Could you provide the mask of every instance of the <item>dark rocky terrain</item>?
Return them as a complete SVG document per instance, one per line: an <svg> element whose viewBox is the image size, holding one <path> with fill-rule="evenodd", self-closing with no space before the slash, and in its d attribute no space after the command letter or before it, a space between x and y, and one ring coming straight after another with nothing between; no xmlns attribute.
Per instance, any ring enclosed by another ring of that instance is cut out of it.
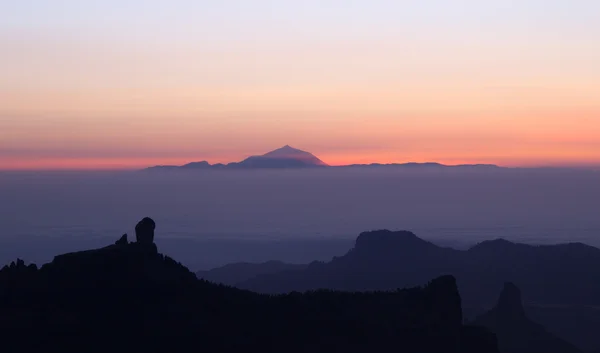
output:
<svg viewBox="0 0 600 353"><path fill-rule="evenodd" d="M528 318L522 305L521 291L513 284L508 281L505 285L496 305L493 309L477 318L474 322L475 325L487 327L497 335L499 343L499 351L505 353L582 353L578 348L548 332L544 327L532 321Z"/></svg>
<svg viewBox="0 0 600 353"><path fill-rule="evenodd" d="M450 274L456 277L463 302L463 313L467 319L472 319L492 308L505 282L511 282L523 289L525 309L531 318L543 325L551 332L588 351L600 347L600 338L597 334L600 329L600 260L600 249L580 243L537 246L513 243L502 239L483 242L467 250L457 250L438 246L419 238L411 232L376 231L363 233L357 238L354 248L344 255L327 262L315 262L307 265L306 269L287 269L279 273L267 272L259 273L253 278L236 282L226 282L237 287L265 293L281 293L322 288L357 291L370 290L385 290L422 285L432 278ZM214 281L220 281L218 270L209 271ZM239 264L240 273L248 274L250 270ZM236 277L229 271L226 280Z"/></svg>
<svg viewBox="0 0 600 353"><path fill-rule="evenodd" d="M198 352L356 352L475 353L498 352L495 336L484 328L464 325L460 297L454 277L442 276L432 280L426 286L385 292L363 292L315 291L272 296L259 294L198 280L194 273L172 259L160 254L153 242L154 223L146 219L137 226L137 242L129 243L125 235L113 245L98 249L61 255L40 268L18 260L0 270L0 339L5 352Z"/></svg>
<svg viewBox="0 0 600 353"><path fill-rule="evenodd" d="M394 232L384 230L363 233L357 239L354 247L346 254L326 263L317 262L309 265L305 270L265 274L236 285L240 287L266 293L278 293L325 288L344 290L385 290L420 285L437 276L452 274L457 278L464 302L471 306L490 308L494 305L497 295L508 280L523 289L525 302L547 305L562 305L577 304L600 305L600 249L579 243L537 246L512 243L505 240L485 241L465 251L442 247L421 239L408 231Z"/></svg>

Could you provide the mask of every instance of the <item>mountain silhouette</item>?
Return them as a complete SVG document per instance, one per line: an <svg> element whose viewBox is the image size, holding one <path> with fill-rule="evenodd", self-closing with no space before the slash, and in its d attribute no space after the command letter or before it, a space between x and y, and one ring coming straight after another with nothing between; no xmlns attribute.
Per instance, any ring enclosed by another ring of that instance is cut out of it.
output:
<svg viewBox="0 0 600 353"><path fill-rule="evenodd" d="M310 264L305 270L261 275L235 286L270 293L310 290L324 288L347 290L386 290L423 284L430 278L450 274L457 277L464 303L488 309L494 305L497 294L507 280L519 284L527 294L526 300L531 303L547 305L564 305L575 304L600 305L600 249L579 243L539 246L513 243L502 239L482 242L467 250L457 250L439 246L419 238L413 232L381 230L361 233L357 239L354 247L343 256L333 258L330 262Z"/></svg>
<svg viewBox="0 0 600 353"><path fill-rule="evenodd" d="M323 167L328 167L327 164L312 154L287 145L262 155L249 157L239 162L234 162L227 164L218 164L212 165L206 161L192 162L181 166L165 165L161 165L148 168L145 170L156 171L191 170L226 169L277 169Z"/></svg>
<svg viewBox="0 0 600 353"><path fill-rule="evenodd" d="M40 268L18 260L0 270L0 338L3 350L9 352L234 352L344 352L497 353L496 337L485 328L463 324L461 301L454 276L441 276L420 287L384 292L364 292L316 291L273 296L263 295L200 280L185 267L167 256L161 255L153 241L155 223L150 219L145 219L136 226L136 242L128 242L126 234L113 244L103 248L60 255Z"/></svg>
<svg viewBox="0 0 600 353"><path fill-rule="evenodd" d="M181 166L169 165L160 165L151 167L144 169L147 171L165 171L190 170L255 169L284 169L325 167L338 169L343 168L359 169L372 168L380 169L383 168L399 168L413 170L441 170L445 169L472 170L483 171L501 169L501 167L489 164L477 164L459 165L451 166L438 163L399 163L381 164L377 163L367 164L357 164L338 166L330 166L311 153L287 145L262 155L252 156L238 162L233 162L226 164L216 164L212 165L206 161L192 162Z"/></svg>
<svg viewBox="0 0 600 353"><path fill-rule="evenodd" d="M395 232L381 230L370 232L361 233L357 239L354 247L344 256L336 257L328 263L316 262L311 264L304 270L261 275L253 279L237 284L240 288L269 293L283 293L293 291L315 290L322 288L345 290L393 290L397 288L419 285L427 282L427 278L431 278L452 273L450 265L454 267L460 253L452 249L439 247L429 242L422 240L412 233L407 231Z"/></svg>
<svg viewBox="0 0 600 353"><path fill-rule="evenodd" d="M308 164L315 165L324 166L328 165L322 161L311 153L294 148L288 145L267 153L262 156L263 158L278 159L293 159L303 161Z"/></svg>
<svg viewBox="0 0 600 353"><path fill-rule="evenodd" d="M488 328L497 335L499 349L501 353L580 353L581 351L571 344L553 335L544 329L544 327L530 320L526 315L522 303L521 293L518 287L508 281L503 289L496 305L493 309L477 318L474 322L475 325L483 326Z"/></svg>
<svg viewBox="0 0 600 353"><path fill-rule="evenodd" d="M380 163L360 164L353 164L336 167L339 168L352 168L356 169L375 168L377 169L388 168L418 169L433 170L451 169L472 170L496 170L504 168L493 164L471 164L449 165L433 162L415 163L417 162L410 162L406 163L388 163L384 164Z"/></svg>
<svg viewBox="0 0 600 353"><path fill-rule="evenodd" d="M295 168L318 167L325 167L328 165L322 161L311 153L294 148L287 145L283 147L259 156L252 156L238 163L232 163L228 164L228 167L233 168Z"/></svg>
<svg viewBox="0 0 600 353"><path fill-rule="evenodd" d="M501 239L482 242L467 250L457 250L438 246L406 231L394 232L383 230L362 233L357 239L354 247L343 256L335 257L330 262L315 262L300 270L258 274L253 278L235 283L227 282L237 287L264 293L283 293L294 291L316 290L321 288L352 291L385 290L422 285L432 278L450 274L456 277L463 302L463 311L466 317L471 319L493 307L505 282L517 283L525 292L526 312L553 333L586 350L597 349L600 345L600 337L596 334L600 329L600 313L597 309L600 303L600 249L579 243L538 246L514 243ZM213 280L219 281L218 274L214 272ZM229 278L235 277L230 273Z"/></svg>
<svg viewBox="0 0 600 353"><path fill-rule="evenodd" d="M529 304L524 307L528 317L532 320L543 325L547 330L565 340L576 345L579 348L585 351L596 351L600 346L600 338L598 334L600 331L600 311L597 306L581 305L564 305L542 306Z"/></svg>
<svg viewBox="0 0 600 353"><path fill-rule="evenodd" d="M186 164L180 167L183 169L207 169L213 167L211 164L206 161L202 161L198 162L194 162Z"/></svg>
<svg viewBox="0 0 600 353"><path fill-rule="evenodd" d="M201 271L195 272L198 278L217 283L232 285L248 280L260 275L276 273L287 271L300 270L304 269L308 266L306 265L287 264L280 261L270 261L262 263L236 263L230 264L207 271Z"/></svg>

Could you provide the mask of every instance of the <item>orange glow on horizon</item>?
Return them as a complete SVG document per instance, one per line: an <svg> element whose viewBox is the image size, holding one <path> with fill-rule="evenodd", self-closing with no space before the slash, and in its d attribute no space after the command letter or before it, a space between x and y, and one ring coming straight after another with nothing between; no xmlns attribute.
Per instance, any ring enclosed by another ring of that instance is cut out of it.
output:
<svg viewBox="0 0 600 353"><path fill-rule="evenodd" d="M495 164L507 166L600 165L600 23L592 14L598 13L598 2L515 3L505 7L482 0L459 6L448 1L447 9L415 0L406 12L407 2L357 2L353 6L332 2L326 6L316 1L259 3L239 8L223 2L199 3L195 11L182 11L166 1L155 16L134 6L98 6L108 12L84 11L90 4L73 0L58 7L49 2L33 7L17 1L8 8L10 21L0 21L0 170L82 169L137 169L155 165L179 165L202 159L214 164L239 161L288 144L316 155L330 165L381 163L436 162L447 164ZM273 22L271 7L280 5L278 18ZM19 16L10 16L10 10L18 9ZM153 5L135 0L147 8ZM105 20L117 21L107 27Z"/></svg>
<svg viewBox="0 0 600 353"><path fill-rule="evenodd" d="M595 167L600 166L600 157L594 154L562 153L556 151L543 158L534 158L525 156L501 157L487 157L483 155L468 156L461 158L443 157L439 154L425 154L401 157L399 153L359 153L355 154L335 153L314 154L320 159L332 166L379 163L383 164L416 162L417 163L435 162L448 165L471 164L494 164L507 167L571 166L576 167ZM104 170L135 170L158 165L174 165L178 166L193 162L207 160L210 164L235 162L240 161L246 156L235 159L171 158L100 158L44 158L14 159L0 158L0 170L9 171L77 170L85 171Z"/></svg>
<svg viewBox="0 0 600 353"><path fill-rule="evenodd" d="M190 162L204 160L214 163L226 163L239 161L251 155L259 155L287 144L312 153L331 165L380 163L435 162L447 164L495 164L507 166L572 165L600 165L600 108L594 109L581 109L500 111L495 113L453 112L438 115L433 113L378 113L358 111L347 113L298 113L252 112L241 114L206 113L198 117L148 118L133 116L129 118L58 118L23 115L12 120L0 120L0 165L0 170L71 169L136 169L156 165L180 165Z"/></svg>

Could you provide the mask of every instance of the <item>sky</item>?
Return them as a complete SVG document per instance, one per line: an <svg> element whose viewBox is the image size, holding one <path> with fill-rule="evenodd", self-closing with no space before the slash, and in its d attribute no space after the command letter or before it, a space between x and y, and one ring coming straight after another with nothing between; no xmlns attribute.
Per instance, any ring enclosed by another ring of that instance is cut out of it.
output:
<svg viewBox="0 0 600 353"><path fill-rule="evenodd" d="M330 164L389 162L493 163L507 166L600 165L600 1L590 0L488 0L365 1L347 0L223 0L217 1L159 0L0 0L0 169L116 169L204 160L214 163L235 161L288 144L311 152Z"/></svg>

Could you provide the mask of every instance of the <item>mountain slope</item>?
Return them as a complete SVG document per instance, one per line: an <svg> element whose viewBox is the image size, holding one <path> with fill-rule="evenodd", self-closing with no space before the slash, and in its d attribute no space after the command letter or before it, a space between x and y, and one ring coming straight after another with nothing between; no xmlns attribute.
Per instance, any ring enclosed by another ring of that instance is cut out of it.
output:
<svg viewBox="0 0 600 353"><path fill-rule="evenodd" d="M263 158L276 159L292 159L302 161L308 164L318 166L326 166L328 165L311 153L294 148L288 145L283 147L267 153L262 156Z"/></svg>
<svg viewBox="0 0 600 353"><path fill-rule="evenodd" d="M517 244L504 240L486 241L465 251L440 247L416 237L412 232L375 231L362 233L357 239L354 248L344 255L326 263L316 262L308 266L305 270L259 275L252 279L236 283L236 287L267 293L280 293L324 288L342 290L389 290L426 283L429 278L450 274L456 277L463 302L463 311L467 317L472 318L494 306L498 293L506 282L517 283L525 291L526 311L554 333L586 349L600 347L600 339L597 334L600 324L600 316L596 309L600 304L600 249L578 243L540 246Z"/></svg>
<svg viewBox="0 0 600 353"><path fill-rule="evenodd" d="M357 239L355 245L346 255L334 258L331 262L325 263L316 262L311 264L303 271L285 272L278 274L262 275L245 282L239 283L238 287L261 292L274 293L281 293L293 291L315 290L321 288L344 290L388 290L422 284L429 278L452 273L452 269L448 266L457 255L457 250L442 248L421 239L409 232L393 232L382 230L362 233ZM435 266L422 266L423 263L435 264Z"/></svg>
<svg viewBox="0 0 600 353"><path fill-rule="evenodd" d="M202 170L209 169L278 169L303 168L328 167L338 169L360 169L371 168L375 169L388 168L414 170L457 170L484 171L504 169L495 165L484 164L462 165L449 166L438 163L400 163L380 164L376 163L370 164L356 164L331 167L320 159L311 153L294 148L288 145L282 147L262 155L252 156L245 159L239 162L233 162L226 164L218 164L212 165L206 161L194 162L182 166L164 165L155 166L144 169L148 171Z"/></svg>
<svg viewBox="0 0 600 353"><path fill-rule="evenodd" d="M330 262L313 264L305 270L290 274L286 273L263 275L238 284L239 287L262 292L276 292L298 291L325 288L348 290L386 290L425 283L429 278L449 274L457 276L464 302L468 305L480 307L492 307L496 299L496 295L506 281L518 283L527 294L526 300L537 304L554 305L584 304L600 306L600 249L578 243L540 246L516 244L503 240L484 242L464 251L441 247L421 239L409 231L395 232L383 230L363 233L357 238L354 248L343 256L335 258Z"/></svg>
<svg viewBox="0 0 600 353"><path fill-rule="evenodd" d="M220 283L228 285L233 285L251 279L260 275L270 274L304 269L308 265L302 265L288 264L278 261L269 261L262 263L236 263L230 264L207 271L198 271L196 274L198 278L216 283Z"/></svg>
<svg viewBox="0 0 600 353"><path fill-rule="evenodd" d="M318 167L325 167L328 165L322 161L311 153L293 148L287 145L283 147L260 156L252 156L238 163L230 163L227 167L238 168L295 168Z"/></svg>
<svg viewBox="0 0 600 353"><path fill-rule="evenodd" d="M158 252L150 237L140 238L140 242L130 243L123 237L113 245L99 249L61 255L41 268L18 261L0 270L0 338L3 350L10 352L199 352L342 352L491 353L498 352L495 336L485 329L462 325L461 302L454 277L448 276L435 279L423 287L387 292L358 293L322 291L274 296L267 296L198 280L187 268Z"/></svg>
<svg viewBox="0 0 600 353"><path fill-rule="evenodd" d="M526 316L522 303L520 290L513 283L506 283L497 303L493 309L477 318L474 322L475 325L486 327L496 334L498 339L499 349L501 353L581 353L580 350L571 344L553 335L547 331L540 325L532 321Z"/></svg>

